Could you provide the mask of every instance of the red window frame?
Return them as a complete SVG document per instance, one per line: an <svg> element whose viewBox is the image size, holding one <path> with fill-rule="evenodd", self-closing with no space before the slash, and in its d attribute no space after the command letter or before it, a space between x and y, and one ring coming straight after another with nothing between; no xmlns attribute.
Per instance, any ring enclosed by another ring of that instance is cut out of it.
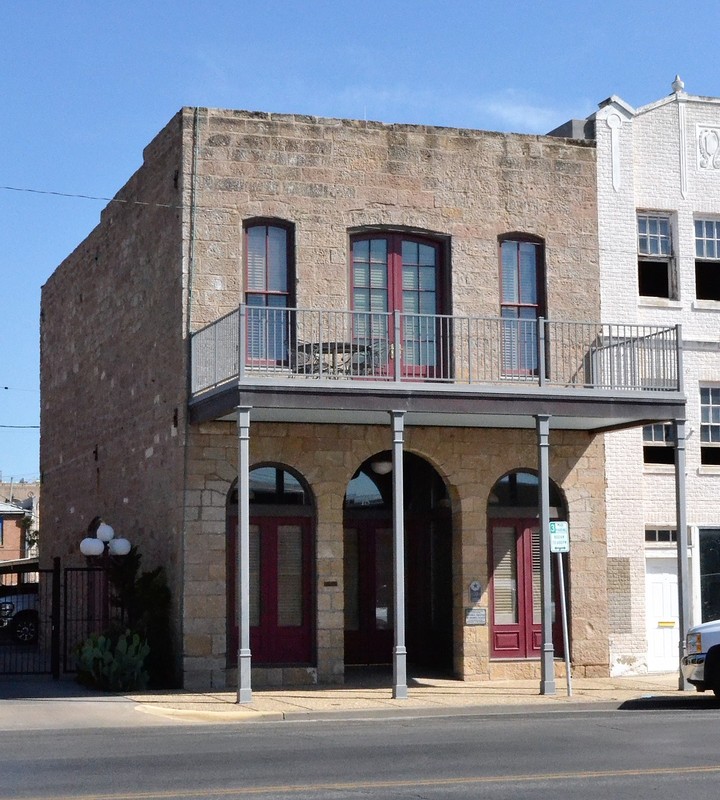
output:
<svg viewBox="0 0 720 800"><path fill-rule="evenodd" d="M447 253L442 239L428 235L399 231L368 230L350 235L350 270L351 306L353 310L388 316L381 332L373 330L372 336L386 343L387 351L382 356L389 372L393 373L396 355L401 355L401 372L404 377L430 377L436 374L442 336L437 321L445 306L447 269ZM366 242L384 241L386 250L386 270L384 286L373 285L369 267L367 284L357 284L358 265L373 262L369 253L369 262L356 258L355 245ZM405 243L429 247L434 251L434 279L432 287L428 287L422 269L429 266L419 256L416 262L404 263L403 247ZM400 342L396 342L393 321L394 311L420 315L416 318L407 317L401 329ZM415 280L404 286L405 267L416 270ZM377 296L385 292L384 308L373 307L373 292ZM410 295L416 296L415 309L405 309L405 298ZM359 291L367 296L366 308L358 309ZM433 317L432 330L423 322L424 314ZM433 295L432 312L428 307L427 300ZM373 329L380 321L373 318Z"/></svg>
<svg viewBox="0 0 720 800"><path fill-rule="evenodd" d="M534 621L533 592L533 577L540 581L539 574L533 575L532 550L532 531L539 529L539 519L497 518L492 521L488 545L488 564L490 579L490 623L491 633L490 656L495 659L526 659L539 658L542 650L542 625ZM518 622L514 623L495 623L494 530L498 527L513 527L515 533L516 582ZM556 571L552 569L552 591L556 612L552 628L553 643L556 655L563 655L562 622L559 611L559 588Z"/></svg>
<svg viewBox="0 0 720 800"><path fill-rule="evenodd" d="M294 307L295 266L294 261L294 226L287 221L271 218L255 218L244 222L244 265L243 269L245 300L248 310L246 330L247 360L250 365L286 364L294 335L294 323L286 309Z"/></svg>
<svg viewBox="0 0 720 800"><path fill-rule="evenodd" d="M538 238L515 234L499 238L500 317L503 321L501 335L503 351L503 362L502 369L504 375L536 375L538 370L537 333L537 320L545 314L545 284L544 243ZM523 273L527 266L523 259L523 254L534 252L532 281Z"/></svg>

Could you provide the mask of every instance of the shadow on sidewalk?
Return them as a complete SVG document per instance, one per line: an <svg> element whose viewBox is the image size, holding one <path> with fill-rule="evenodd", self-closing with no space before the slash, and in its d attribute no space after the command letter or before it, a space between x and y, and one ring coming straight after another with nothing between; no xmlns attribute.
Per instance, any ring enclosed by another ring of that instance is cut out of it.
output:
<svg viewBox="0 0 720 800"><path fill-rule="evenodd" d="M0 700L41 699L67 699L71 698L90 699L100 699L109 697L108 693L83 687L72 679L53 680L50 676L40 675L27 676L23 675L0 676Z"/></svg>
<svg viewBox="0 0 720 800"><path fill-rule="evenodd" d="M710 693L695 693L683 692L671 696L655 695L637 698L623 702L619 707L619 710L691 710L695 711L704 710L715 710L720 709L720 699L716 698Z"/></svg>

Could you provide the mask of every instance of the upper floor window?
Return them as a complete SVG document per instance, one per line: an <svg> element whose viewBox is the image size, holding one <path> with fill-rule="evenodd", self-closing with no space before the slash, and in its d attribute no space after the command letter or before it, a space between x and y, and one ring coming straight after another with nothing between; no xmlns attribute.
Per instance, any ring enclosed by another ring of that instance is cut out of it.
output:
<svg viewBox="0 0 720 800"><path fill-rule="evenodd" d="M290 225L273 222L250 223L245 226L245 279L246 301L249 306L290 307L292 300L289 289L291 284L290 277L292 265L291 251Z"/></svg>
<svg viewBox="0 0 720 800"><path fill-rule="evenodd" d="M720 465L720 387L700 386L701 419L700 432L701 454L701 464L710 465Z"/></svg>
<svg viewBox="0 0 720 800"><path fill-rule="evenodd" d="M404 376L430 377L447 361L443 353L443 344L447 338L440 329L438 315L442 313L445 279L445 250L442 241L408 232L371 231L354 235L351 240L352 300L354 315L354 337L370 345L379 357L383 368L391 371L397 357ZM401 311L400 341L395 341L397 333L388 314Z"/></svg>
<svg viewBox="0 0 720 800"><path fill-rule="evenodd" d="M638 213L637 218L638 244L638 283L640 296L676 299L676 294L670 216L661 214Z"/></svg>
<svg viewBox="0 0 720 800"><path fill-rule="evenodd" d="M537 346L537 319L544 314L544 256L542 243L536 241L508 239L500 241L501 281L501 305L503 352L503 369L506 374L511 372L526 373L536 371L538 359Z"/></svg>
<svg viewBox="0 0 720 800"><path fill-rule="evenodd" d="M654 424L643 426L643 459L645 464L673 464L675 456L674 451L674 445L675 441L673 425L666 423Z"/></svg>
<svg viewBox="0 0 720 800"><path fill-rule="evenodd" d="M244 273L245 281L245 300L249 308L247 322L247 354L250 363L274 363L283 364L287 361L291 329L288 313L285 309L295 304L292 292L294 272L292 238L292 226L281 221L271 220L252 220L245 223Z"/></svg>
<svg viewBox="0 0 720 800"><path fill-rule="evenodd" d="M720 301L720 220L698 219L695 222L695 259L696 298L700 300L711 300Z"/></svg>

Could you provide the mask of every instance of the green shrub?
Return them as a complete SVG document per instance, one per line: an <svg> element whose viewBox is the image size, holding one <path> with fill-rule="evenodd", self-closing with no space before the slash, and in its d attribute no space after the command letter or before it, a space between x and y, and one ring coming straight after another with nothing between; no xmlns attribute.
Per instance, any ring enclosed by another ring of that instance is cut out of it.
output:
<svg viewBox="0 0 720 800"><path fill-rule="evenodd" d="M150 651L149 647L137 632L127 630L116 635L109 633L92 635L78 647L78 681L86 685L95 687L107 691L121 692L146 688L148 681L148 674L145 668L145 661Z"/></svg>
<svg viewBox="0 0 720 800"><path fill-rule="evenodd" d="M148 671L150 688L170 688L177 685L170 619L171 595L164 570L160 566L150 571L141 571L142 556L134 546L126 557L111 557L108 575L113 592L111 599L112 604L122 611L122 618L125 625L138 632L148 643L150 651L145 665Z"/></svg>

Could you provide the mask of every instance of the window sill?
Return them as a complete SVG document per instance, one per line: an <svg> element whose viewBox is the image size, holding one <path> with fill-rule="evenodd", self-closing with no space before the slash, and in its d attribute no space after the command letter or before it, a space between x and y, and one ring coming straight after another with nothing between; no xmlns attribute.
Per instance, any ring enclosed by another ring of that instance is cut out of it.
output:
<svg viewBox="0 0 720 800"><path fill-rule="evenodd" d="M683 306L681 301L665 298L657 297L651 297L639 296L638 301L638 308L644 308L676 310L681 310Z"/></svg>
<svg viewBox="0 0 720 800"><path fill-rule="evenodd" d="M697 300L697 299L692 302L691 306L693 310L704 311L720 311L720 300Z"/></svg>
<svg viewBox="0 0 720 800"><path fill-rule="evenodd" d="M643 464L643 474L652 475L663 475L674 474L675 470L674 464Z"/></svg>
<svg viewBox="0 0 720 800"><path fill-rule="evenodd" d="M720 476L720 465L702 465L698 467L697 472L698 475L703 475Z"/></svg>

